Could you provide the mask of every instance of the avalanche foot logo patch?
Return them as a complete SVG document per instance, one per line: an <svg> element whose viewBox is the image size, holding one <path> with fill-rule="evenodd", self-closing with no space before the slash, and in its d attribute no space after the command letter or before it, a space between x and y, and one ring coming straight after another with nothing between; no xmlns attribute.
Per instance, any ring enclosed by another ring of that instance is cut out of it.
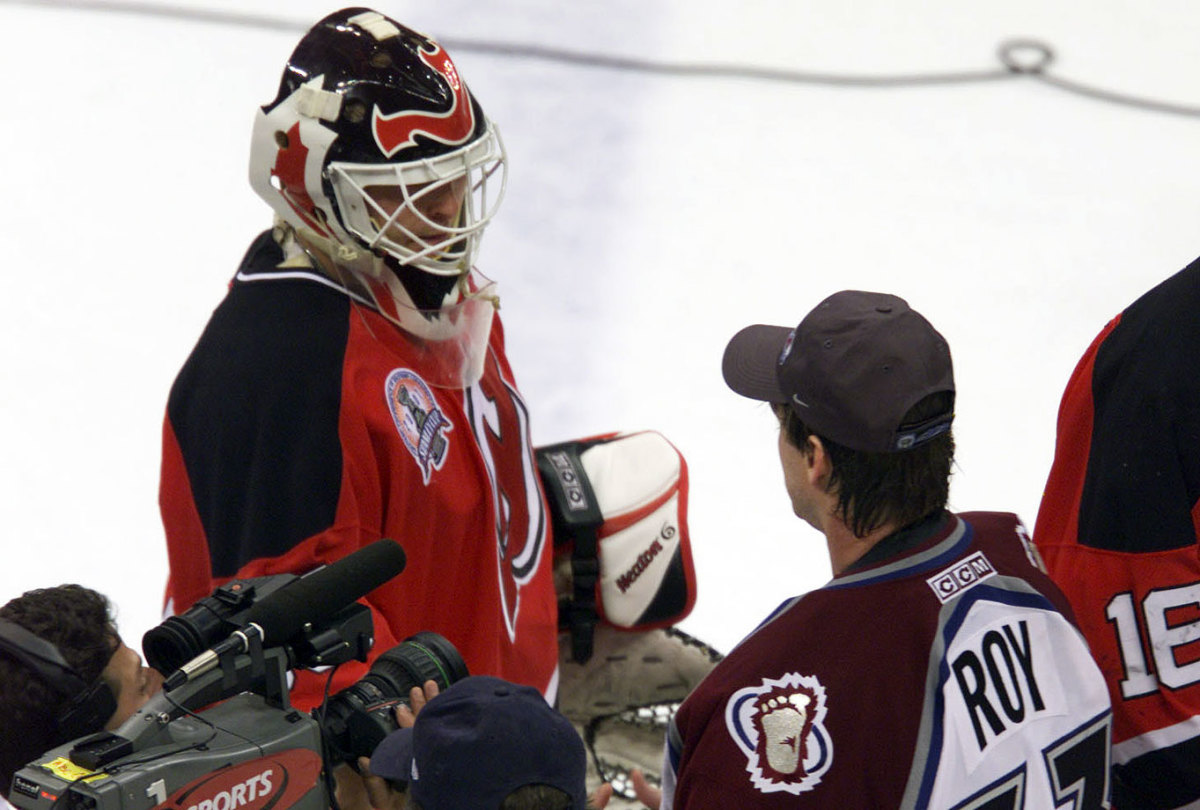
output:
<svg viewBox="0 0 1200 810"><path fill-rule="evenodd" d="M826 691L816 677L789 673L778 679L763 679L761 685L742 689L733 694L726 706L725 718L728 731L747 758L746 769L755 788L764 793L785 792L798 795L817 786L833 762L833 743L823 723L826 713Z"/></svg>
<svg viewBox="0 0 1200 810"><path fill-rule="evenodd" d="M387 378L385 386L387 401L395 426L402 440L421 470L425 485L429 483L433 470L441 469L446 457L449 441L446 435L453 427L441 410L430 388L419 375L408 369L399 368L392 371Z"/></svg>

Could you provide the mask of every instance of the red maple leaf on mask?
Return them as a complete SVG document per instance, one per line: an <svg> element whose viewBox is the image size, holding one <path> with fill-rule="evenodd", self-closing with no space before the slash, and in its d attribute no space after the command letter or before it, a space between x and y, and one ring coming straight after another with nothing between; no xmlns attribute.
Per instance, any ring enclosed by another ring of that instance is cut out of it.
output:
<svg viewBox="0 0 1200 810"><path fill-rule="evenodd" d="M305 173L309 150L301 141L299 121L286 134L287 145L279 149L271 174L279 180L281 194L287 202L307 226L318 233L327 237L332 235L322 222L317 213L316 205L309 194L305 180Z"/></svg>

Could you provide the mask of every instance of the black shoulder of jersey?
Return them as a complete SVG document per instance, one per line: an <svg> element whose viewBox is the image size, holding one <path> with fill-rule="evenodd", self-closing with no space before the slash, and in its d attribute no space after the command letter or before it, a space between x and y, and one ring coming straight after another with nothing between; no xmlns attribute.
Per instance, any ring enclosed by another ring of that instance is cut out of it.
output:
<svg viewBox="0 0 1200 810"><path fill-rule="evenodd" d="M1200 258L1138 299L1123 312L1120 321L1097 349L1092 377L1093 427L1079 521L1079 540L1085 545L1119 551L1161 551L1193 545L1198 541L1191 513L1200 497Z"/></svg>
<svg viewBox="0 0 1200 810"><path fill-rule="evenodd" d="M237 279L215 312L171 388L167 415L180 448L198 513L207 535L214 576L231 576L250 559L277 556L333 523L341 484L341 449L338 431L343 363L348 334L349 297L317 281L271 273L283 256L269 232L258 237L245 256Z"/></svg>
<svg viewBox="0 0 1200 810"><path fill-rule="evenodd" d="M248 248L238 268L238 272L273 271L284 258L283 251L275 239L270 229L259 234Z"/></svg>

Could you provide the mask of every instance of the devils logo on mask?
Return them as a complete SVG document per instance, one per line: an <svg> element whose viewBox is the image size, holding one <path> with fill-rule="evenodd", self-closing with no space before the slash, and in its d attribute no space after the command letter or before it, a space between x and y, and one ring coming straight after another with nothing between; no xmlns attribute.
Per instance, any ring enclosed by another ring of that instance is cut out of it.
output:
<svg viewBox="0 0 1200 810"><path fill-rule="evenodd" d="M399 112L385 115L376 105L373 112L372 131L377 145L385 157L390 157L402 149L417 145L415 136L419 134L447 145L465 144L475 131L476 123L470 96L448 54L433 42L434 51L419 50L419 56L423 62L443 77L452 92L453 100L450 109L443 113L419 112Z"/></svg>

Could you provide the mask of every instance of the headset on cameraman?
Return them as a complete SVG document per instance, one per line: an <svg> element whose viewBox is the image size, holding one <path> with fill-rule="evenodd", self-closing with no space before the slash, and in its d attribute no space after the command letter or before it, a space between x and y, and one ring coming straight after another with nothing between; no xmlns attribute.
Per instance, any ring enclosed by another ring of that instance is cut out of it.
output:
<svg viewBox="0 0 1200 810"><path fill-rule="evenodd" d="M10 620L0 618L0 650L8 654L36 674L40 679L69 700L68 704L56 717L55 745L101 730L117 711L117 699L109 685L100 676L90 685L68 664L57 647Z"/></svg>

